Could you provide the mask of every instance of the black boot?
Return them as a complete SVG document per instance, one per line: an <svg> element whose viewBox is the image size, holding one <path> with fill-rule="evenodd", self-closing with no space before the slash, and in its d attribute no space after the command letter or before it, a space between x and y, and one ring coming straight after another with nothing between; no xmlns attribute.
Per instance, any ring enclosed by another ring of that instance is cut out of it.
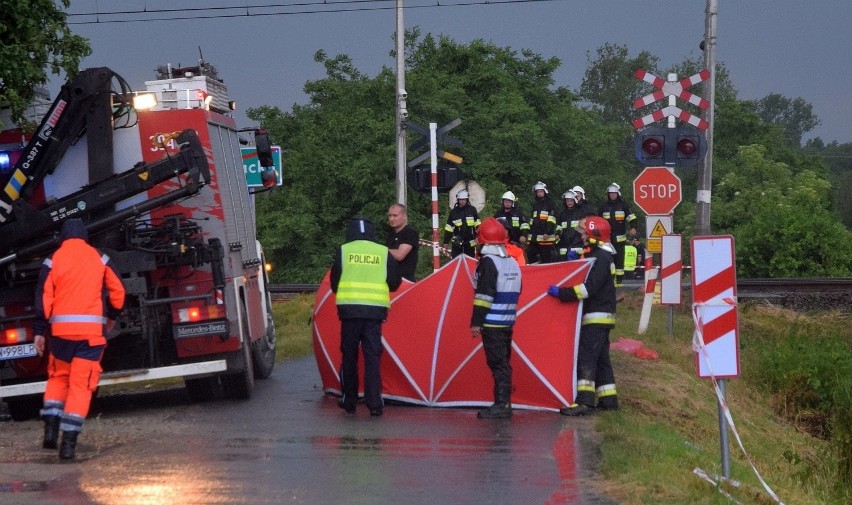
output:
<svg viewBox="0 0 852 505"><path fill-rule="evenodd" d="M51 415L49 416L44 416L44 429L43 448L50 449L56 449L59 434L60 416Z"/></svg>
<svg viewBox="0 0 852 505"><path fill-rule="evenodd" d="M512 407L510 401L511 389L511 385L501 385L499 386L495 386L494 390L495 402L488 408L480 411L477 415L478 418L488 418L492 419L499 418L510 418L512 415Z"/></svg>
<svg viewBox="0 0 852 505"><path fill-rule="evenodd" d="M511 418L512 414L512 407L510 403L506 402L504 403L494 403L489 407L478 412L477 417L481 419L496 419Z"/></svg>
<svg viewBox="0 0 852 505"><path fill-rule="evenodd" d="M62 438L59 453L60 459L75 459L75 451L79 432L75 431L62 431Z"/></svg>

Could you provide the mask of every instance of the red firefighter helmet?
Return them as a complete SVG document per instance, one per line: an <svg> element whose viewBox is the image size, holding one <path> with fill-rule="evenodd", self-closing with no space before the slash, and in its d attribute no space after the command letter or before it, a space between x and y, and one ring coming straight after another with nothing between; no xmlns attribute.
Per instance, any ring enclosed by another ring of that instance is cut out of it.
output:
<svg viewBox="0 0 852 505"><path fill-rule="evenodd" d="M478 229L477 242L482 245L489 244L505 244L508 240L508 235L505 227L494 217L491 217L482 222Z"/></svg>
<svg viewBox="0 0 852 505"><path fill-rule="evenodd" d="M609 243L611 236L611 228L608 221L598 216L591 216L584 219L581 226L582 230L590 240L593 243Z"/></svg>

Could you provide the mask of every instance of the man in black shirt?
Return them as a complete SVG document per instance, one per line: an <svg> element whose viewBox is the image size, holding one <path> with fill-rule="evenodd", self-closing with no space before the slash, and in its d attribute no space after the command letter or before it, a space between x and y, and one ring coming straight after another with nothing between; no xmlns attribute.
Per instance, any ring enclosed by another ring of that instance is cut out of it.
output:
<svg viewBox="0 0 852 505"><path fill-rule="evenodd" d="M413 282L416 281L415 275L417 267L419 240L419 236L415 229L408 224L407 210L405 206L397 203L390 206L388 213L388 221L391 231L387 238L386 244L390 253L399 264L399 272L402 277Z"/></svg>

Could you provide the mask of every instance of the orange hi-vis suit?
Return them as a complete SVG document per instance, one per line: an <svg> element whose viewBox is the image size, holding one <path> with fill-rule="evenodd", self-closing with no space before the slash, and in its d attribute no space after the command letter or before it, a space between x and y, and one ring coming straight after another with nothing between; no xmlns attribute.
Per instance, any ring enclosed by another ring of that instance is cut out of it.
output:
<svg viewBox="0 0 852 505"><path fill-rule="evenodd" d="M60 246L54 254L43 262L35 300L37 316L34 333L44 335L44 330L50 325L48 377L44 398L43 416L61 416L60 430L65 431L80 431L89 410L92 394L97 387L102 370L100 363L106 344L104 329L107 319L116 319L124 305L125 290L120 278L109 262L109 258L87 243L88 234L81 220L71 219L63 225Z"/></svg>

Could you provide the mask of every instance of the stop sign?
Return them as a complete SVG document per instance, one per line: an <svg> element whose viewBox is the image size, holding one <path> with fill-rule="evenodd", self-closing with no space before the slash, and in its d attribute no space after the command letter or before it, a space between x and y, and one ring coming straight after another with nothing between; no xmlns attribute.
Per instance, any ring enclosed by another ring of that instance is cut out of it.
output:
<svg viewBox="0 0 852 505"><path fill-rule="evenodd" d="M672 213L675 208L681 201L681 181L671 170L665 167L646 167L633 182L634 201L639 208L649 215L667 215Z"/></svg>

